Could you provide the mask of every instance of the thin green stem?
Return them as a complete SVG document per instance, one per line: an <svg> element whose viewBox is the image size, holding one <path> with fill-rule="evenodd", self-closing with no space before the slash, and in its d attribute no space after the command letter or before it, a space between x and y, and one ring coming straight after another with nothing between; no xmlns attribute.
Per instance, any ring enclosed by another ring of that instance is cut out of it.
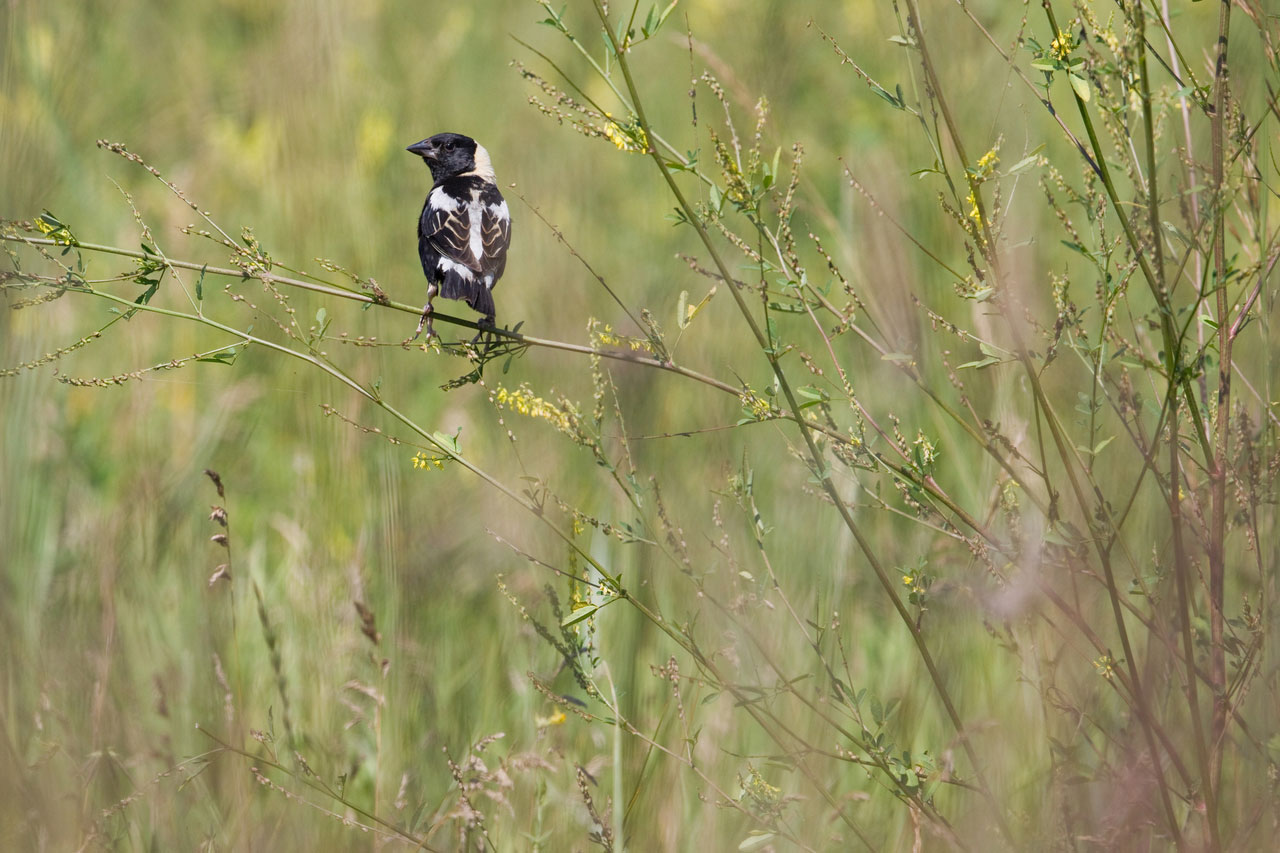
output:
<svg viewBox="0 0 1280 853"><path fill-rule="evenodd" d="M801 416L796 419L807 449L813 472L830 498L910 634L946 712L974 769L975 777L1003 837L1012 843L1012 834L985 777L976 749L958 712L921 630L901 599L896 586L851 514L848 505L836 488L822 454L814 439L811 425ZM733 277L692 204L688 202L662 156L650 144L648 152L684 214L697 233L723 279L731 283ZM729 289L751 333L766 357L790 410L797 413L802 412L790 382L780 363L779 355L757 322L739 289L731 285ZM650 126L625 54L614 38L607 14L600 0L594 0L597 15L613 49L616 61L623 74L638 123L648 136Z"/></svg>

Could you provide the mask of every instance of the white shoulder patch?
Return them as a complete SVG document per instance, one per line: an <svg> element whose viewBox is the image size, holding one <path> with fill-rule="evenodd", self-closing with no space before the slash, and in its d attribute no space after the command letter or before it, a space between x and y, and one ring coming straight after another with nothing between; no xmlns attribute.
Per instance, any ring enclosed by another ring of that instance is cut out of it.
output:
<svg viewBox="0 0 1280 853"><path fill-rule="evenodd" d="M441 188L436 188L429 193L428 200L428 205L432 210L448 212L449 213L456 212L460 206L460 201L447 193Z"/></svg>
<svg viewBox="0 0 1280 853"><path fill-rule="evenodd" d="M509 210L506 202L504 200L498 204L492 204L487 207L491 214L500 221L504 222L510 220Z"/></svg>

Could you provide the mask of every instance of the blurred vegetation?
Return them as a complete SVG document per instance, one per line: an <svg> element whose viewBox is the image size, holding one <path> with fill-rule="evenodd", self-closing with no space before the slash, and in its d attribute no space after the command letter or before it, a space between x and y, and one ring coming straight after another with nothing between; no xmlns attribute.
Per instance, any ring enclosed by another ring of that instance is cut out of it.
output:
<svg viewBox="0 0 1280 853"><path fill-rule="evenodd" d="M0 337L0 549L0 849L414 849L692 849L1267 849L1279 821L1276 637L1275 412L1276 21L1250 0L1233 11L1230 97L1214 110L1219 4L1175 4L1166 39L1159 6L1051 3L1055 28L1037 3L922 3L924 44L910 3L691 1L639 7L621 58L630 4L608 3L613 42L601 32L596 2L483 4L8 3L0 13L0 216L12 221ZM687 374L535 344L485 364L482 383L441 390L475 365L435 347L402 347L415 315L270 282L309 273L364 293L334 265L411 307L425 292L412 231L430 176L403 146L444 129L471 134L489 148L516 227L497 320L526 334L678 366ZM161 182L95 141L119 142L159 171L235 239L237 251L181 229L210 227ZM190 314L197 281L210 317L332 365L347 377L154 308ZM127 305L159 280L138 313L46 279L78 264ZM1222 407L1219 329L1230 324L1236 380ZM1224 202L1213 202L1214 132L1226 137ZM70 235L145 259L37 245ZM164 258L245 270L244 280L165 267ZM1147 215L1149 173L1162 192L1154 236Z"/></svg>

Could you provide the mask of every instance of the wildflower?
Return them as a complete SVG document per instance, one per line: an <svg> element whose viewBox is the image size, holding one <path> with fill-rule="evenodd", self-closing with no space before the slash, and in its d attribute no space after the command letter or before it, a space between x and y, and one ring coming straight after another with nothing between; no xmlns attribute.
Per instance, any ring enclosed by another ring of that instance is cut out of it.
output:
<svg viewBox="0 0 1280 853"><path fill-rule="evenodd" d="M925 436L923 432L919 430L917 438L913 443L913 458L918 469L925 474L930 474L940 454L936 445Z"/></svg>
<svg viewBox="0 0 1280 853"><path fill-rule="evenodd" d="M640 125L637 117L631 117L624 123L613 118L612 114L605 112L606 122L603 129L604 136L616 146L619 150L637 153L645 153L649 147L647 135Z"/></svg>
<svg viewBox="0 0 1280 853"><path fill-rule="evenodd" d="M551 715L546 717L540 716L535 716L535 723L538 728L543 728L551 726L557 726L563 724L567 718L563 711L557 708L553 711Z"/></svg>
<svg viewBox="0 0 1280 853"><path fill-rule="evenodd" d="M1057 37L1051 42L1050 51L1052 55L1060 60L1066 60L1075 46L1074 38L1070 33L1060 30Z"/></svg>
<svg viewBox="0 0 1280 853"><path fill-rule="evenodd" d="M990 176L994 171L995 167L999 164L998 144L980 158L977 164L977 169L980 175L984 177Z"/></svg>
<svg viewBox="0 0 1280 853"><path fill-rule="evenodd" d="M411 459L414 469L428 469L433 466L437 469L442 469L447 459L440 457L433 457L419 451Z"/></svg>
<svg viewBox="0 0 1280 853"><path fill-rule="evenodd" d="M576 414L566 400L559 406L535 395L527 384L522 383L517 389L508 389L500 385L491 393L490 398L494 405L532 418L545 420L560 431L576 439L579 437L576 428Z"/></svg>
<svg viewBox="0 0 1280 853"><path fill-rule="evenodd" d="M772 416L773 412L772 407L768 401L761 398L748 388L743 391L739 396L745 411L756 420L765 420Z"/></svg>
<svg viewBox="0 0 1280 853"><path fill-rule="evenodd" d="M982 221L981 211L978 206L975 192L972 188L968 193L967 202L970 208L968 215L976 224L981 225Z"/></svg>

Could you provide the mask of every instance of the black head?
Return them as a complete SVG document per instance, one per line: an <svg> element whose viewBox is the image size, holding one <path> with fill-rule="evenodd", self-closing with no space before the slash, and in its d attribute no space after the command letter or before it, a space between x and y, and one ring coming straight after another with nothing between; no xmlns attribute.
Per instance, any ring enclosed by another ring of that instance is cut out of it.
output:
<svg viewBox="0 0 1280 853"><path fill-rule="evenodd" d="M464 173L477 171L478 160L484 160L487 167L488 156L472 138L457 133L440 133L409 146L406 150L421 156L430 168L433 178L436 182Z"/></svg>

